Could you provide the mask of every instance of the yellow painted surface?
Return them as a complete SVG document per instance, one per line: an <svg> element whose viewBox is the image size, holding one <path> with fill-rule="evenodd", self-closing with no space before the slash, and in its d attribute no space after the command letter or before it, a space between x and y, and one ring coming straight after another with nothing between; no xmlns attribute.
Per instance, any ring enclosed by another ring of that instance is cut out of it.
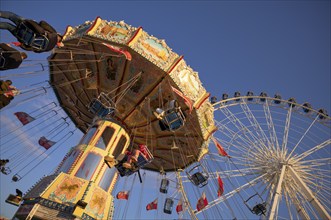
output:
<svg viewBox="0 0 331 220"><path fill-rule="evenodd" d="M84 211L87 214L91 216L96 219L107 219L108 214L111 201L111 195L99 187L94 183L92 183L84 199L85 202L87 202L87 205Z"/></svg>
<svg viewBox="0 0 331 220"><path fill-rule="evenodd" d="M137 34L135 36L131 41L132 42L129 42L128 46L130 46L130 47L135 44L137 40L141 37L143 31L142 28L139 28Z"/></svg>
<svg viewBox="0 0 331 220"><path fill-rule="evenodd" d="M89 30L87 34L90 35L94 35L96 31L102 20L100 20L102 19L98 17L93 24L94 24L93 28Z"/></svg>
<svg viewBox="0 0 331 220"><path fill-rule="evenodd" d="M41 195L41 197L61 204L72 203L76 203L82 198L85 191L88 185L89 181L76 177L74 177L64 173L60 173L56 179L51 183Z"/></svg>

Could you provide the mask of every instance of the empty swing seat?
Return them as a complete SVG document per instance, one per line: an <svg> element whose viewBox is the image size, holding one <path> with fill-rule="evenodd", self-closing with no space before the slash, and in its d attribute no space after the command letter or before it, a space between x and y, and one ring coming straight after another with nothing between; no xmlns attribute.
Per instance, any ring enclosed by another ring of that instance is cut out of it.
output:
<svg viewBox="0 0 331 220"><path fill-rule="evenodd" d="M100 93L99 97L92 100L89 106L89 111L94 114L102 118L113 113L115 110L115 105L109 97L104 93Z"/></svg>
<svg viewBox="0 0 331 220"><path fill-rule="evenodd" d="M97 116L101 117L105 117L105 116L110 114L114 112L114 108L109 108L102 104L100 100L99 99L95 99L90 103L89 110L90 112L97 115Z"/></svg>
<svg viewBox="0 0 331 220"><path fill-rule="evenodd" d="M23 194L19 189L16 189L16 195L10 194L5 201L5 202L16 206L20 206L19 205L23 199L22 200Z"/></svg>
<svg viewBox="0 0 331 220"><path fill-rule="evenodd" d="M197 186L203 187L204 186L209 182L207 181L208 179L206 176L199 172L197 172L195 173L191 176L191 181Z"/></svg>
<svg viewBox="0 0 331 220"><path fill-rule="evenodd" d="M17 174L16 174L12 177L12 181L15 182L19 181L22 177L21 177Z"/></svg>
<svg viewBox="0 0 331 220"><path fill-rule="evenodd" d="M165 193L166 194L168 190L169 186L169 180L167 179L163 179L161 180L160 191L161 193Z"/></svg>
<svg viewBox="0 0 331 220"><path fill-rule="evenodd" d="M173 213L172 212L173 205L174 203L173 199L169 198L166 198L164 205L164 213L169 214Z"/></svg>
<svg viewBox="0 0 331 220"><path fill-rule="evenodd" d="M206 169L200 164L196 164L188 171L186 171L187 176L188 178L192 183L200 188L201 188L208 184L208 181L209 175Z"/></svg>
<svg viewBox="0 0 331 220"><path fill-rule="evenodd" d="M22 197L16 195L10 194L9 195L5 201L7 203L17 206L19 206L20 202L21 204L22 198Z"/></svg>

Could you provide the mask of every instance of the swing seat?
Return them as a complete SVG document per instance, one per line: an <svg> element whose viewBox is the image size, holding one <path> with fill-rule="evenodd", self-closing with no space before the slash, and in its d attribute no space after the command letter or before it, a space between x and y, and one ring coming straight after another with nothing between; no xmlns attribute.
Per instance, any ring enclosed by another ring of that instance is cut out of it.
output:
<svg viewBox="0 0 331 220"><path fill-rule="evenodd" d="M19 206L20 202L21 204L22 198L22 197L17 195L9 194L9 195L5 201L7 203L17 206Z"/></svg>
<svg viewBox="0 0 331 220"><path fill-rule="evenodd" d="M185 117L181 109L176 100L172 100L169 104L169 108L165 110L158 108L157 107L156 112L159 116L161 130L167 130L174 131L178 129L184 125L185 121Z"/></svg>
<svg viewBox="0 0 331 220"><path fill-rule="evenodd" d="M2 167L1 169L1 173L4 173L2 174L7 175L11 173L11 171L9 167Z"/></svg>
<svg viewBox="0 0 331 220"><path fill-rule="evenodd" d="M128 156L127 155L116 165L115 166L119 172L121 177L125 176L129 176L136 172L141 168L150 163L151 163L154 158L153 156L148 149L147 147L146 150L147 155L146 156L141 153L139 155L136 163L132 163L132 169L127 168L123 167L123 163L127 161Z"/></svg>
<svg viewBox="0 0 331 220"><path fill-rule="evenodd" d="M167 179L162 179L161 182L160 188L160 192L166 194L168 190L169 186L169 180Z"/></svg>
<svg viewBox="0 0 331 220"><path fill-rule="evenodd" d="M266 211L266 207L267 203L263 201L263 200L259 194L257 193L248 198L244 203L252 213L259 216L261 215L265 215ZM249 203L254 203L257 205L249 205Z"/></svg>
<svg viewBox="0 0 331 220"><path fill-rule="evenodd" d="M208 178L206 176L199 172L194 173L191 177L191 181L195 184L194 185L201 187L200 188L206 185L207 185L208 181L207 180Z"/></svg>
<svg viewBox="0 0 331 220"><path fill-rule="evenodd" d="M265 203L261 203L256 205L251 209L253 210L251 210L253 214L255 214L259 216L263 214L263 216L266 212L266 205Z"/></svg>
<svg viewBox="0 0 331 220"><path fill-rule="evenodd" d="M16 174L12 177L12 181L15 182L19 181L21 178L18 174Z"/></svg>
<svg viewBox="0 0 331 220"><path fill-rule="evenodd" d="M115 105L112 101L112 100L108 98L108 96L104 93L102 92L98 98L93 99L89 106L89 108L88 110L92 113L102 118L115 112Z"/></svg>
<svg viewBox="0 0 331 220"><path fill-rule="evenodd" d="M198 164L193 167L193 168L186 172L188 178L192 183L200 188L201 188L208 184L208 180L209 176L207 171L205 169L201 164Z"/></svg>
<svg viewBox="0 0 331 220"><path fill-rule="evenodd" d="M38 50L42 50L46 49L49 43L49 39L45 36L38 36L29 28L22 22L18 25L17 29L16 36L19 41L26 45L30 46L35 49Z"/></svg>
<svg viewBox="0 0 331 220"><path fill-rule="evenodd" d="M174 203L173 199L169 198L166 198L164 205L164 210L163 208L164 213L169 214L173 213L172 212L173 205Z"/></svg>

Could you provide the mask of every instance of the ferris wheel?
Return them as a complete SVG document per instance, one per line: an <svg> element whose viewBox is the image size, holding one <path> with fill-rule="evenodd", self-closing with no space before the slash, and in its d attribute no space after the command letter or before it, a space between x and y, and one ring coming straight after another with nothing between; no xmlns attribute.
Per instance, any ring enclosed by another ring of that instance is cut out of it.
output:
<svg viewBox="0 0 331 220"><path fill-rule="evenodd" d="M208 203L202 211L195 210L195 204L191 204L191 217L213 219L221 218L226 219L330 219L330 155L331 144L330 133L330 118L323 109L314 110L309 103L298 104L293 97L284 101L278 93L273 97L268 97L266 93L255 96L249 91L246 96L242 96L237 91L231 99L224 93L221 101L212 100L215 110L215 119L218 129L213 136L229 156L225 156L212 150L213 146L209 145L209 151L200 162L211 182L202 188L194 187L189 175L183 174L182 179L183 189L198 195L205 191ZM222 178L224 188L223 196L217 196L217 174ZM192 193L187 196L187 202L196 200Z"/></svg>

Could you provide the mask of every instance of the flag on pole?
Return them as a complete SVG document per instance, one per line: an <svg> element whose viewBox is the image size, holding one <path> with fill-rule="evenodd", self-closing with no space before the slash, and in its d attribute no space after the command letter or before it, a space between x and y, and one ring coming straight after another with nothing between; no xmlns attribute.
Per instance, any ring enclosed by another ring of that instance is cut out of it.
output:
<svg viewBox="0 0 331 220"><path fill-rule="evenodd" d="M39 139L39 142L38 140L39 145L43 147L47 150L55 144L56 142L51 141L47 139L43 136Z"/></svg>
<svg viewBox="0 0 331 220"><path fill-rule="evenodd" d="M203 192L202 195L198 201L198 202L196 207L198 211L202 210L203 209L208 205L208 201L206 197L205 192Z"/></svg>
<svg viewBox="0 0 331 220"><path fill-rule="evenodd" d="M213 137L212 138L212 139L218 151L219 155L227 157L231 158L230 157L219 142Z"/></svg>
<svg viewBox="0 0 331 220"><path fill-rule="evenodd" d="M218 173L217 172L218 186L218 192L217 190L218 197L222 196L224 191L224 189L223 182Z"/></svg>
<svg viewBox="0 0 331 220"><path fill-rule="evenodd" d="M146 208L147 211L157 209L158 199L157 197L155 200L147 205Z"/></svg>
<svg viewBox="0 0 331 220"><path fill-rule="evenodd" d="M179 96L184 99L185 104L188 106L190 111L189 112L191 113L193 109L193 105L192 100L185 96L182 92L171 86L171 87L173 91L174 92Z"/></svg>
<svg viewBox="0 0 331 220"><path fill-rule="evenodd" d="M128 200L129 195L129 191L121 191L117 193L116 197L117 199Z"/></svg>
<svg viewBox="0 0 331 220"><path fill-rule="evenodd" d="M176 207L176 211L179 215L179 212L182 212L183 210L183 204L182 199L180 199Z"/></svg>
<svg viewBox="0 0 331 220"><path fill-rule="evenodd" d="M14 114L23 125L23 126L35 120L36 119L32 117L28 114L24 112L15 112Z"/></svg>

